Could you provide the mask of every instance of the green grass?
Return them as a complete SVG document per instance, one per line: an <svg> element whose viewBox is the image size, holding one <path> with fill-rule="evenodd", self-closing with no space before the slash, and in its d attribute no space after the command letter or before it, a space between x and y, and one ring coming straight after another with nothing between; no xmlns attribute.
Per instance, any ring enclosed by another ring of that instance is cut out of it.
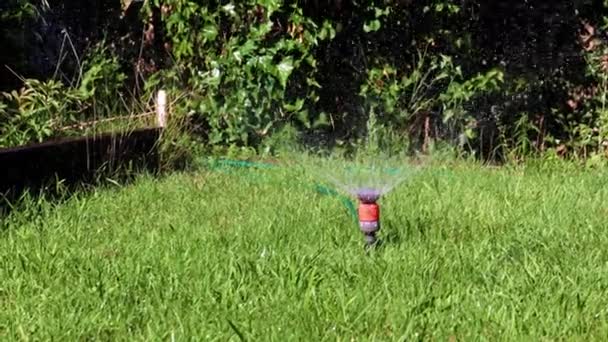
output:
<svg viewBox="0 0 608 342"><path fill-rule="evenodd" d="M101 189L77 196L59 204L44 202L15 211L0 224L0 340L198 340L361 340L537 340L542 339L603 340L608 334L608 196L605 171L557 171L531 167L492 169L466 164L427 167L382 200L384 247L367 256L362 248L362 236L338 199L316 193L307 177L292 169L176 174L157 180L144 176L131 186Z"/></svg>

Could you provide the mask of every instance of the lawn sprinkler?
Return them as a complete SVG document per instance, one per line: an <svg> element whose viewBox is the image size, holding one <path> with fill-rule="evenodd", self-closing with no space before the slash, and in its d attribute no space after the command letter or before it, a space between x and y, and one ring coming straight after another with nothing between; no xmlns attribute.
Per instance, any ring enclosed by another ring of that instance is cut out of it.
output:
<svg viewBox="0 0 608 342"><path fill-rule="evenodd" d="M380 220L380 206L378 202L414 173L417 169L404 158L397 156L393 157L380 153L368 156L355 156L355 159L350 158L320 156L309 159L305 157L299 161L306 171L318 178L330 184L326 185L317 184L316 188L319 193L333 195L339 198L351 214L352 223L357 224L364 237L364 244L366 251L379 246L382 242L378 235L381 227Z"/></svg>
<svg viewBox="0 0 608 342"><path fill-rule="evenodd" d="M376 235L380 228L380 209L377 202L381 195L381 191L371 188L362 188L357 191L356 194L359 201L358 211L359 227L365 238L366 248L374 246L377 241Z"/></svg>
<svg viewBox="0 0 608 342"><path fill-rule="evenodd" d="M380 208L378 202L379 199L391 191L410 174L408 169L383 167L377 164L367 165L348 165L345 167L335 167L330 164L324 168L319 168L325 172L321 175L358 202L358 207L354 213L360 229L364 236L366 250L379 244L377 234L380 229Z"/></svg>

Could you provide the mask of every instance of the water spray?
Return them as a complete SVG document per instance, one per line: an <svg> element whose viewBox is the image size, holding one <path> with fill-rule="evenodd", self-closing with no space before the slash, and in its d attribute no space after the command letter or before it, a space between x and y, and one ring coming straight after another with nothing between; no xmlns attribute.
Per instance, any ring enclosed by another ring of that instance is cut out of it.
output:
<svg viewBox="0 0 608 342"><path fill-rule="evenodd" d="M394 167L389 160L374 160L367 165L354 165L350 162L345 165L338 162L321 159L322 163L308 163L315 167L310 169L318 178L324 178L335 185L336 189L319 184L315 185L315 190L322 195L330 195L339 199L358 222L360 230L364 237L366 250L378 245L378 239L377 235L380 229L380 207L378 203L379 199L391 191L411 174L414 169L407 167ZM210 164L215 169L229 169L235 167L268 169L276 167L276 165L243 161L221 160ZM358 207L356 207L353 198L358 199ZM395 164L402 164L402 162L396 162ZM341 193L337 189L341 189Z"/></svg>
<svg viewBox="0 0 608 342"><path fill-rule="evenodd" d="M345 166L338 167L332 166L336 164L329 164L325 167L323 176L339 188L344 192L349 194L351 198L356 198L358 203L358 207L355 214L361 232L364 236L366 250L377 245L379 241L377 235L381 227L380 220L380 207L378 203L379 199L391 191L410 174L411 169L392 167L386 159L382 161L373 161L368 165L353 165L349 163Z"/></svg>
<svg viewBox="0 0 608 342"><path fill-rule="evenodd" d="M376 233L380 230L380 208L377 202L381 195L381 192L377 190L369 188L364 188L357 191L357 197L359 201L358 212L359 226L361 231L364 235L367 248L374 246L377 241Z"/></svg>

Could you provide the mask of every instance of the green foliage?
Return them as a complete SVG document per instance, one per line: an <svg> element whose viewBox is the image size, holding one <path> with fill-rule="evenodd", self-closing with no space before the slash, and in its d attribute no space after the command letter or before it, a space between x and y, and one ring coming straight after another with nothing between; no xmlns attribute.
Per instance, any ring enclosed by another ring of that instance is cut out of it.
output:
<svg viewBox="0 0 608 342"><path fill-rule="evenodd" d="M0 7L0 23L5 22L9 22L13 23L20 22L27 18L30 18L36 15L36 8L33 3L29 0L4 0L4 3Z"/></svg>
<svg viewBox="0 0 608 342"><path fill-rule="evenodd" d="M41 142L55 134L55 128L60 127L67 121L66 114L73 114L74 104L80 103L78 96L68 90L60 83L55 81L41 82L37 80L26 80L24 87L20 90L2 94L2 102L0 102L0 147L16 146L32 142Z"/></svg>
<svg viewBox="0 0 608 342"><path fill-rule="evenodd" d="M71 85L79 94L82 98L106 102L109 104L118 102L113 100L118 95L122 93L125 85L126 76L122 71L118 57L107 49L106 45L103 42L89 53L89 58L84 61L81 67L82 73Z"/></svg>
<svg viewBox="0 0 608 342"><path fill-rule="evenodd" d="M608 70L606 62L606 56L608 56L608 46L604 44L591 51L586 54L587 64L587 74L593 82L592 94L584 103L582 118L572 130L572 143L574 148L581 151L586 156L595 152L601 152L608 147Z"/></svg>
<svg viewBox="0 0 608 342"><path fill-rule="evenodd" d="M298 149L299 135L299 130L290 124L284 125L262 141L260 152L265 155L279 155L284 152L295 151Z"/></svg>
<svg viewBox="0 0 608 342"><path fill-rule="evenodd" d="M594 28L593 38L602 41L608 21L600 12L582 14L583 9L599 9L601 4L574 4L575 11L563 3L537 8L526 1L510 5L505 2L469 2L450 0L408 1L375 0L351 2L347 7L340 1L250 0L241 1L149 0L143 4L143 19L147 27L143 43L146 53L137 53L137 61L126 60L136 54L113 47L123 55L109 55L107 51L97 50L86 59L77 78L66 84L26 81L22 90L5 94L0 108L3 145L40 141L59 134L62 125L149 108L149 95L162 87L175 95L171 113L183 135L169 143L183 151L201 143L221 147L210 151L274 151L287 132L319 134L339 145L350 146L366 130L366 144L373 149L414 150L423 145L425 151L434 141L477 149L487 122L492 128L490 145L502 155L529 153L546 146L561 147L563 138L569 150L582 155L603 154L608 142L607 78L604 64L605 42L585 54L588 74L584 81L575 80L575 58L581 50L573 38L564 46L554 46L555 35L575 37L572 22L588 21ZM142 62L162 69L145 80L143 96L125 101L124 86L131 81L121 71L127 64ZM0 22L17 27L38 14L31 0L9 0L1 4ZM592 96L574 111L563 108L565 92L578 86L593 88ZM24 31L6 30L7 41L21 42ZM523 24L514 14L500 19L501 11L531 17ZM140 27L132 15L126 15L125 26ZM484 118L490 107L498 107L500 115ZM12 66L24 58L18 56L6 62ZM545 126L540 127L536 120L542 116ZM559 61L561 68L544 61ZM499 49L498 41L511 44ZM535 26L550 28L546 34ZM519 55L518 46L529 48ZM503 28L514 31L505 35Z"/></svg>
<svg viewBox="0 0 608 342"><path fill-rule="evenodd" d="M314 78L316 63L312 52L321 40L331 38L334 34L331 26L327 22L320 27L303 15L301 8L278 0L264 0L230 1L203 5L196 1L173 0L161 2L168 9L164 14L163 21L172 46L172 54L177 66L178 74L168 72L165 78L175 80L175 87L187 87L192 95L183 110L202 119L208 127L208 140L210 144L254 144L271 133L273 129L287 122L296 122L307 127L318 123L315 117L310 115L307 108L316 101L318 85ZM160 1L150 2L154 6L162 6ZM297 94L288 94L288 89L295 89ZM302 77L295 78L296 73Z"/></svg>
<svg viewBox="0 0 608 342"><path fill-rule="evenodd" d="M382 7L378 6L370 5L366 8L368 12L373 12L372 20L368 22L364 23L363 28L364 32L368 33L371 32L375 32L381 29L382 25L382 21L383 17L389 16L391 12L391 6L385 6Z"/></svg>
<svg viewBox="0 0 608 342"><path fill-rule="evenodd" d="M112 55L104 48L98 48L93 51L83 64L83 72L69 85L55 80L41 81L34 79L25 79L22 89L0 94L0 147L6 147L26 144L33 142L41 142L49 138L66 134L64 127L85 121L117 115L119 110L123 104L119 101L126 76L120 70L117 57Z"/></svg>
<svg viewBox="0 0 608 342"><path fill-rule="evenodd" d="M540 129L529 120L529 113L524 112L519 114L519 117L512 126L500 125L499 128L499 144L497 148L504 157L505 161L512 163L520 163L524 161L528 158L536 156L540 152L538 146L535 146L531 137L540 135Z"/></svg>
<svg viewBox="0 0 608 342"><path fill-rule="evenodd" d="M461 68L455 64L450 56L442 55L431 55L423 50L409 67L399 70L390 65L372 68L368 72L366 82L362 85L360 93L366 103L371 118L379 124L398 131L412 131L412 125L420 124L421 119L430 116L432 112L440 112L444 124L459 132L464 132L470 139L474 134L474 127L470 124L473 119L468 111L466 111L464 105L478 96L484 95L499 90L503 80L503 73L495 69L467 78L463 75ZM373 128L368 127L368 131Z"/></svg>

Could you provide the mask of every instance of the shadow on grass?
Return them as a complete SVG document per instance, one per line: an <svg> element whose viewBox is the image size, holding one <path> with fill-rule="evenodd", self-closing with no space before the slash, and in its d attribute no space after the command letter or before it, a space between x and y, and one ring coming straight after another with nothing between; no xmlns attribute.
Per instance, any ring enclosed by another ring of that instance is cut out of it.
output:
<svg viewBox="0 0 608 342"><path fill-rule="evenodd" d="M146 175L160 179L166 176L166 172L144 168L131 169L131 168L109 170L103 169L98 170L94 177L84 177L78 180L69 180L57 178L40 182L36 184L11 188L0 193L0 223L2 222L2 218L9 216L13 212L23 211L27 210L30 214L38 211L43 203L58 205L65 202L78 195L87 195L100 188L113 187L126 187L132 185L138 178ZM0 231L5 228L0 224Z"/></svg>

